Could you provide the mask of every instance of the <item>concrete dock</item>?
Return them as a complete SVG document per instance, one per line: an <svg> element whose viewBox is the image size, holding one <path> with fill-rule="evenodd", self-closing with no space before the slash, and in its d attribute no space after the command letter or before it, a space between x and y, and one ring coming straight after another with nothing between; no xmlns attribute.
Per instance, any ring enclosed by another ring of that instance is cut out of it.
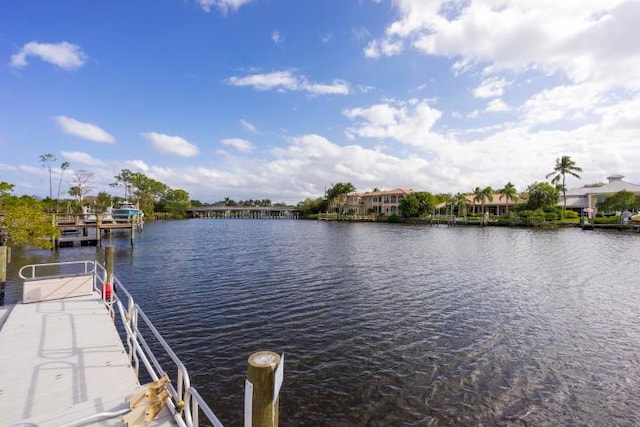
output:
<svg viewBox="0 0 640 427"><path fill-rule="evenodd" d="M134 392L140 385L112 321L99 295L94 293L90 295L13 306L0 330L0 425L60 426L105 412L112 413L127 410L126 396ZM165 408L158 418L151 425L176 425ZM89 425L110 426L123 425L121 415Z"/></svg>

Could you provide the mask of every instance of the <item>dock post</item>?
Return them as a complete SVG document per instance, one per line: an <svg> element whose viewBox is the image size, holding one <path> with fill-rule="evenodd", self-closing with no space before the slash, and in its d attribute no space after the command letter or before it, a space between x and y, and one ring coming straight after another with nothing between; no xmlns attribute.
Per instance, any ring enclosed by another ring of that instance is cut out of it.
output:
<svg viewBox="0 0 640 427"><path fill-rule="evenodd" d="M7 265L10 261L10 248L6 246L0 246L0 306L3 306L5 301L5 287L7 271Z"/></svg>
<svg viewBox="0 0 640 427"><path fill-rule="evenodd" d="M108 300L112 300L112 290L114 289L113 278L114 270L115 248L112 246L106 246L105 249L105 258L106 280L103 286L103 299Z"/></svg>
<svg viewBox="0 0 640 427"><path fill-rule="evenodd" d="M134 245L134 238L136 223L135 225L135 220L132 216L131 218L131 241L130 241L132 248Z"/></svg>
<svg viewBox="0 0 640 427"><path fill-rule="evenodd" d="M276 353L269 351L259 351L251 355L248 360L247 382L252 385L251 404L249 408L245 405L245 427L249 426L254 427L277 427L279 422L279 399L277 394L282 380L280 377L280 384L275 384L278 381L276 373L281 362L281 357ZM247 413L250 408L251 413Z"/></svg>

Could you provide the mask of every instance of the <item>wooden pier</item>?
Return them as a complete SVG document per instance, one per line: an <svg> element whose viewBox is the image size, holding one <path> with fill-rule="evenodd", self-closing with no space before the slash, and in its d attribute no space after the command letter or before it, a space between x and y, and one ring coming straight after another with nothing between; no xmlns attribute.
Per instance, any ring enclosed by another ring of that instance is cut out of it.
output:
<svg viewBox="0 0 640 427"><path fill-rule="evenodd" d="M112 233L112 230L124 230L130 233L130 238L131 244L133 247L136 230L142 230L143 222L141 219L132 218L127 220L103 220L102 215L96 215L95 221L88 221L86 213L77 215L53 215L52 223L60 232L60 237L53 239L54 248L80 246L100 246L104 234Z"/></svg>

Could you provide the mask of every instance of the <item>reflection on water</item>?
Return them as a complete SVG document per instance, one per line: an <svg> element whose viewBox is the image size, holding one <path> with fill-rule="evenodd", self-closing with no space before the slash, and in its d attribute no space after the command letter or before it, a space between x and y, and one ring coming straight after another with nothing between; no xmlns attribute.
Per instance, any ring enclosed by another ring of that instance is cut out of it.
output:
<svg viewBox="0 0 640 427"><path fill-rule="evenodd" d="M640 269L635 259L640 243L638 234L587 232L578 230L542 231L494 228L456 228L369 224L347 224L277 220L193 220L149 223L131 250L127 235L111 240L116 247L116 272L186 364L200 391L226 425L242 425L243 387L247 356L258 349L286 352L286 374L281 396L282 425L337 426L368 425L640 425L640 355L640 291L636 283ZM14 254L15 263L92 258L101 252L95 248L78 248L49 252Z"/></svg>

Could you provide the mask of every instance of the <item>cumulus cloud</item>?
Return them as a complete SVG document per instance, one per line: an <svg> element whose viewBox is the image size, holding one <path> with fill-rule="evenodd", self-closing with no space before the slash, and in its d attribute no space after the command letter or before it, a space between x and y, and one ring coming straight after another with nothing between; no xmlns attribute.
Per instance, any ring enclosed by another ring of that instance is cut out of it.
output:
<svg viewBox="0 0 640 427"><path fill-rule="evenodd" d="M226 139L221 139L221 144L232 147L241 152L248 153L254 149L253 144L249 141L239 138L230 138Z"/></svg>
<svg viewBox="0 0 640 427"><path fill-rule="evenodd" d="M110 144L115 144L115 138L98 126L91 123L85 123L69 117L60 115L56 117L55 120L59 127L63 132L86 140Z"/></svg>
<svg viewBox="0 0 640 427"><path fill-rule="evenodd" d="M501 78L494 77L492 78L486 79L480 83L480 85L473 90L474 96L478 98L484 98L499 97L503 95L505 91L505 88L510 84L505 79Z"/></svg>
<svg viewBox="0 0 640 427"><path fill-rule="evenodd" d="M395 54L402 52L400 48L389 49L385 53L381 47L386 44L392 46L409 44L427 54L457 58L456 69L464 71L475 64L482 65L485 73L493 74L501 70L525 71L538 70L548 74L560 72L574 83L597 80L609 85L640 89L640 74L635 71L640 67L640 45L636 44L637 23L640 18L640 3L633 0L613 0L605 2L594 0L537 1L505 0L498 3L479 0L460 2L453 0L400 0L393 3L400 17L388 26L383 37L370 41L366 55Z"/></svg>
<svg viewBox="0 0 640 427"><path fill-rule="evenodd" d="M509 106L502 100L498 98L493 100L488 103L486 110L488 112L499 112L506 111L510 110Z"/></svg>
<svg viewBox="0 0 640 427"><path fill-rule="evenodd" d="M184 157L191 157L198 154L197 146L178 136L172 136L155 132L142 133L142 136L147 139L156 150L168 154L173 154Z"/></svg>
<svg viewBox="0 0 640 427"><path fill-rule="evenodd" d="M290 91L302 91L317 95L328 94L336 94L345 95L350 93L350 88L348 83L342 80L334 80L331 84L310 82L305 76L295 74L294 72L288 70L268 73L254 74L242 77L233 76L227 79L227 83L233 86L247 86L252 87L257 90L275 90L283 92Z"/></svg>
<svg viewBox="0 0 640 427"><path fill-rule="evenodd" d="M381 138L391 138L401 143L425 149L431 149L443 142L443 137L433 132L433 127L442 115L440 111L430 106L428 100L419 100L414 99L404 102L397 101L378 104L364 108L360 107L345 111L343 115L358 122L347 129L347 135L351 137Z"/></svg>
<svg viewBox="0 0 640 427"><path fill-rule="evenodd" d="M44 61L63 69L70 70L77 69L85 64L87 57L78 45L73 44L66 42L62 42L57 44L41 43L32 41L24 45L19 52L11 56L10 65L15 68L22 68L28 65L27 57L31 56L36 57Z"/></svg>
<svg viewBox="0 0 640 427"><path fill-rule="evenodd" d="M62 151L61 153L64 158L74 164L78 163L90 166L103 166L106 164L100 160L93 157L87 153L74 151L70 152L66 151Z"/></svg>
<svg viewBox="0 0 640 427"><path fill-rule="evenodd" d="M210 12L212 8L216 8L224 14L228 13L230 11L235 11L244 5L252 2L254 0L196 0L203 10L207 12Z"/></svg>
<svg viewBox="0 0 640 427"><path fill-rule="evenodd" d="M144 172L148 172L150 169L149 165L144 161L142 160L128 160L124 162L128 169L140 170Z"/></svg>

